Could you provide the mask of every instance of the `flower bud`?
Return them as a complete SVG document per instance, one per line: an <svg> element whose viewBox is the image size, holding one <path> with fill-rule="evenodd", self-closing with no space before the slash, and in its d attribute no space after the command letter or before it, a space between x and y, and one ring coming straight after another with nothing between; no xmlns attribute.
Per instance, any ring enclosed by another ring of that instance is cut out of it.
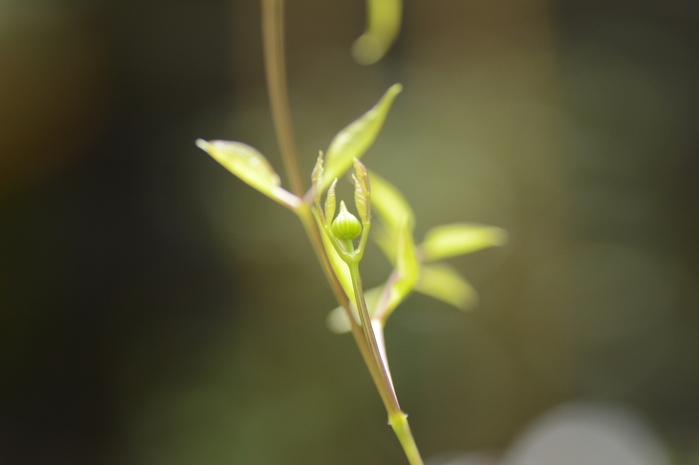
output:
<svg viewBox="0 0 699 465"><path fill-rule="evenodd" d="M352 240L361 234L362 228L360 221L346 209L343 200L340 204L340 211L332 224L332 232L337 239L341 241L347 241Z"/></svg>

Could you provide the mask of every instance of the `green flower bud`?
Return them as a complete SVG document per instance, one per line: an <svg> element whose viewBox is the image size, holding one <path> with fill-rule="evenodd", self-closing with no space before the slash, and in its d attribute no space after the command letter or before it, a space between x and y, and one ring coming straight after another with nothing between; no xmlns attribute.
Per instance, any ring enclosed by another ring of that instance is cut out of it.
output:
<svg viewBox="0 0 699 465"><path fill-rule="evenodd" d="M343 241L353 240L361 234L362 228L360 221L346 209L344 201L341 201L340 206L340 211L332 224L332 231L334 235L338 240Z"/></svg>

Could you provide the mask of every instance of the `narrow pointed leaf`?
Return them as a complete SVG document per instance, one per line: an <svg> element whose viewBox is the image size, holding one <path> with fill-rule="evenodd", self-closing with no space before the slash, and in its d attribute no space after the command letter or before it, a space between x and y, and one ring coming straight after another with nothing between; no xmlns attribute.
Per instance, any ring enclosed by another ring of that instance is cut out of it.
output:
<svg viewBox="0 0 699 465"><path fill-rule="evenodd" d="M507 233L500 228L476 224L458 223L433 228L427 232L425 239L421 246L423 255L423 261L428 262L473 252L487 247L504 245L507 240Z"/></svg>
<svg viewBox="0 0 699 465"><path fill-rule="evenodd" d="M288 207L295 208L301 204L301 200L296 196L282 188L280 178L264 156L254 148L246 144L238 142L215 140L210 142L198 139L195 144L207 153L232 173L249 185L266 195Z"/></svg>
<svg viewBox="0 0 699 465"><path fill-rule="evenodd" d="M322 180L324 168L323 152L319 150L319 155L317 159L316 163L312 171L312 180L313 184L318 184Z"/></svg>
<svg viewBox="0 0 699 465"><path fill-rule="evenodd" d="M361 183L353 173L352 178L354 186L354 192L355 206L361 220L363 224L369 222L370 208L370 203L367 192L364 188Z"/></svg>
<svg viewBox="0 0 699 465"><path fill-rule="evenodd" d="M396 96L402 89L401 84L393 84L386 92L376 105L363 115L338 133L331 143L326 154L325 171L320 191L323 192L335 178L342 176L352 165L353 159L359 159L373 143L381 128Z"/></svg>
<svg viewBox="0 0 699 465"><path fill-rule="evenodd" d="M415 291L428 295L451 305L462 310L467 310L474 307L478 301L478 296L476 291L458 272L447 264L437 264L423 265L420 271L420 277L415 287Z"/></svg>
<svg viewBox="0 0 699 465"><path fill-rule="evenodd" d="M324 208L324 212L325 220L327 224L332 224L335 215L336 207L336 188L337 180L336 178L328 190L326 196Z"/></svg>
<svg viewBox="0 0 699 465"><path fill-rule="evenodd" d="M367 0L367 26L365 31L354 43L352 49L352 53L356 61L361 64L368 65L375 63L383 57L397 37L400 29L402 9L402 0Z"/></svg>
<svg viewBox="0 0 699 465"><path fill-rule="evenodd" d="M371 219L371 193L367 171L363 164L358 160L354 158L354 163L355 171L352 177L354 184L355 191L354 193L355 203L358 213L363 224L370 223Z"/></svg>

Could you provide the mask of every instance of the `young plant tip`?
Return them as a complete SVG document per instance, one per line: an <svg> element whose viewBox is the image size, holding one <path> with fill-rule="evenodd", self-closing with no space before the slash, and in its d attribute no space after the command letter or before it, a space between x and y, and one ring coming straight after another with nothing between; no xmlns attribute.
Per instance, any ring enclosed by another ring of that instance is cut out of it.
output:
<svg viewBox="0 0 699 465"><path fill-rule="evenodd" d="M295 213L303 225L339 305L330 315L327 325L337 332L351 331L357 345L388 414L389 422L401 444L410 465L424 465L406 417L398 402L386 355L383 332L387 318L402 301L415 290L465 310L477 301L477 292L457 271L443 264L433 262L505 243L508 235L500 228L462 222L429 229L421 246L416 246L413 236L414 215L411 207L398 189L372 172L371 185L367 169L359 160L373 144L381 130L396 97L404 88L399 82L390 86L373 106L336 134L325 153L320 151L311 174L312 184L306 193L298 163L290 112L284 53L284 0L262 0L263 41L267 81L273 120L290 190L282 186L280 177L264 155L252 146L234 141L196 139L195 144L242 181ZM368 0L367 29L354 45L353 52L360 63L370 64L383 57L398 36L402 11L402 0ZM365 251L372 224L372 211L374 207L381 223L379 244L394 269L384 283L365 292L359 265ZM341 200L337 216L337 179L353 168L354 200L359 219L347 210L345 202Z"/></svg>

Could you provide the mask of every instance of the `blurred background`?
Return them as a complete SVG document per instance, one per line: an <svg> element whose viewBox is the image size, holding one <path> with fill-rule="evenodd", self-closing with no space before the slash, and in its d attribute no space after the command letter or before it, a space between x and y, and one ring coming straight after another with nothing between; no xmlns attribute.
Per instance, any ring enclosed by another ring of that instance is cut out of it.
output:
<svg viewBox="0 0 699 465"><path fill-rule="evenodd" d="M292 109L303 169L309 173L318 150L325 149L335 133L370 107L393 82L405 85L379 138L364 162L402 190L416 211L418 242L429 227L462 220L505 227L510 244L451 260L480 292L480 304L468 314L415 294L391 318L385 335L398 394L424 456L430 465L699 465L699 90L699 4L692 0L408 1L405 5L401 36L386 59L368 68L353 62L349 48L365 27L363 1L287 1L287 50ZM331 334L325 327L326 314L335 304L296 217L230 175L193 144L196 138L241 140L258 148L282 171L266 98L257 0L0 0L0 464L142 465L217 464L404 464L405 460L351 337ZM363 263L367 287L382 282L389 270L375 246Z"/></svg>

